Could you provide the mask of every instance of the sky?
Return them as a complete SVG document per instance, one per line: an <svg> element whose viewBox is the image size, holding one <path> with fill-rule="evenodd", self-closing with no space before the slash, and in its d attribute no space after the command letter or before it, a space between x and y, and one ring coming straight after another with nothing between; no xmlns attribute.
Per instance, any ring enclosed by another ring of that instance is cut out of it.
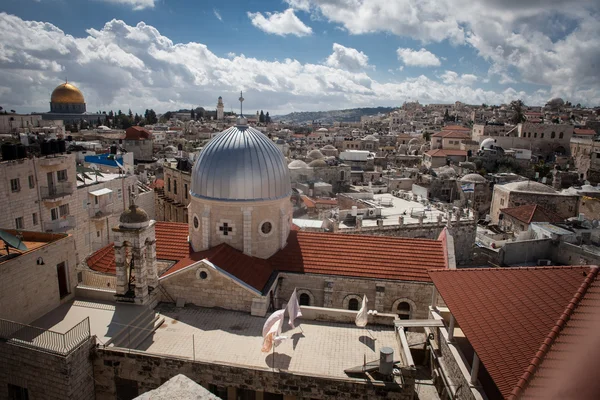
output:
<svg viewBox="0 0 600 400"><path fill-rule="evenodd" d="M196 107L215 108L218 96L222 96L227 111L238 111L240 90L244 92L244 110L269 110L272 116L292 112L380 106L397 107L408 101L436 103L502 104L519 98L529 105L542 105L555 96L588 106L600 105L600 0L164 0L2 0L0 7L0 106L19 112L48 111L51 91L66 79L83 90L88 111L115 110L142 112L150 107L159 112Z"/></svg>

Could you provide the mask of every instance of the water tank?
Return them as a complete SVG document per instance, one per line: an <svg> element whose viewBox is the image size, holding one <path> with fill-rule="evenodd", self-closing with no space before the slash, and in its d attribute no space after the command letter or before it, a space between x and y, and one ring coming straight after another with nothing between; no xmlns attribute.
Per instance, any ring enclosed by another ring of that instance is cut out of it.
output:
<svg viewBox="0 0 600 400"><path fill-rule="evenodd" d="M66 144L64 140L60 139L61 140L57 140L58 148L58 152L61 153L67 152L66 151Z"/></svg>
<svg viewBox="0 0 600 400"><path fill-rule="evenodd" d="M381 347L380 352L379 373L383 375L390 375L393 373L394 361L394 350L390 347Z"/></svg>
<svg viewBox="0 0 600 400"><path fill-rule="evenodd" d="M43 156L52 154L51 151L51 146L49 142L47 141L44 141L40 142L40 147L41 155Z"/></svg>
<svg viewBox="0 0 600 400"><path fill-rule="evenodd" d="M16 159L22 159L27 157L27 154L26 147L22 145L17 145L16 147L15 145L16 153Z"/></svg>
<svg viewBox="0 0 600 400"><path fill-rule="evenodd" d="M1 145L1 149L2 159L5 161L13 160L17 158L16 150L14 144L10 144L6 143Z"/></svg>
<svg viewBox="0 0 600 400"><path fill-rule="evenodd" d="M49 143L50 145L50 154L53 154L58 153L58 144L56 140L55 139L51 139Z"/></svg>

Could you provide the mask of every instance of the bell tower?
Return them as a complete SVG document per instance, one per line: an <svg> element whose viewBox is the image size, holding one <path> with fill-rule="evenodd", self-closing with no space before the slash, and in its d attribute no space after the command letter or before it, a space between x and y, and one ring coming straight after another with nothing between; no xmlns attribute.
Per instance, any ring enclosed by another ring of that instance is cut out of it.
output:
<svg viewBox="0 0 600 400"><path fill-rule="evenodd" d="M113 228L117 285L116 292L116 300L123 302L132 302L136 304L149 304L155 296L152 291L158 286L156 258L155 221L150 219L145 211L137 206L134 201L135 196L130 194L130 208L121 214L118 227Z"/></svg>
<svg viewBox="0 0 600 400"><path fill-rule="evenodd" d="M220 95L218 99L217 110L217 120L223 120L224 118L224 106L223 101L221 96Z"/></svg>

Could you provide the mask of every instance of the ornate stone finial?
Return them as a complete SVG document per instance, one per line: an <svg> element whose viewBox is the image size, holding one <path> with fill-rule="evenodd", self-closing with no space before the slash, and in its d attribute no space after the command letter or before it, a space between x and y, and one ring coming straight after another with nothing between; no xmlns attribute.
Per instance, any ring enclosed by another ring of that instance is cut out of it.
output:
<svg viewBox="0 0 600 400"><path fill-rule="evenodd" d="M243 117L243 102L245 99L243 98L242 91L240 92L240 96L238 100L240 101L240 117Z"/></svg>
<svg viewBox="0 0 600 400"><path fill-rule="evenodd" d="M136 193L135 195L135 190L131 189L130 190L129 196L130 200L130 207L136 207L135 200L137 197Z"/></svg>

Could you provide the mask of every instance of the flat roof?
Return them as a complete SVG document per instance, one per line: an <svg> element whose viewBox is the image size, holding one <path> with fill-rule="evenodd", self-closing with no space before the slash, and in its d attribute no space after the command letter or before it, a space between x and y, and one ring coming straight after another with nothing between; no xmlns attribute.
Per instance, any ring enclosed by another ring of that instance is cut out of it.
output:
<svg viewBox="0 0 600 400"><path fill-rule="evenodd" d="M113 192L112 190L107 188L102 188L104 189L101 189L89 192L89 194L93 195L94 196L100 196L108 194Z"/></svg>
<svg viewBox="0 0 600 400"><path fill-rule="evenodd" d="M0 264L13 259L19 256L36 250L48 244L64 238L68 236L67 234L23 231L19 231L11 229L6 229L0 228L3 231L15 236L20 237L22 243L27 247L27 251L21 251L13 248L9 248L9 252L7 252L3 241L0 241ZM6 257L8 253L11 257Z"/></svg>
<svg viewBox="0 0 600 400"><path fill-rule="evenodd" d="M368 331L351 324L301 320L296 328L290 329L286 316L282 335L288 337L273 352L263 353L261 349L263 343L262 330L266 318L252 316L248 313L206 308L192 307L177 308L172 305L163 304L156 309L165 319L164 324L152 335L136 348L151 353L182 357L211 362L221 362L261 368L274 368L318 376L345 377L344 369L363 365L365 354L367 362L379 359L379 350L383 347L390 347L394 349L394 360L400 360L400 349L394 328L390 326L367 326Z"/></svg>

